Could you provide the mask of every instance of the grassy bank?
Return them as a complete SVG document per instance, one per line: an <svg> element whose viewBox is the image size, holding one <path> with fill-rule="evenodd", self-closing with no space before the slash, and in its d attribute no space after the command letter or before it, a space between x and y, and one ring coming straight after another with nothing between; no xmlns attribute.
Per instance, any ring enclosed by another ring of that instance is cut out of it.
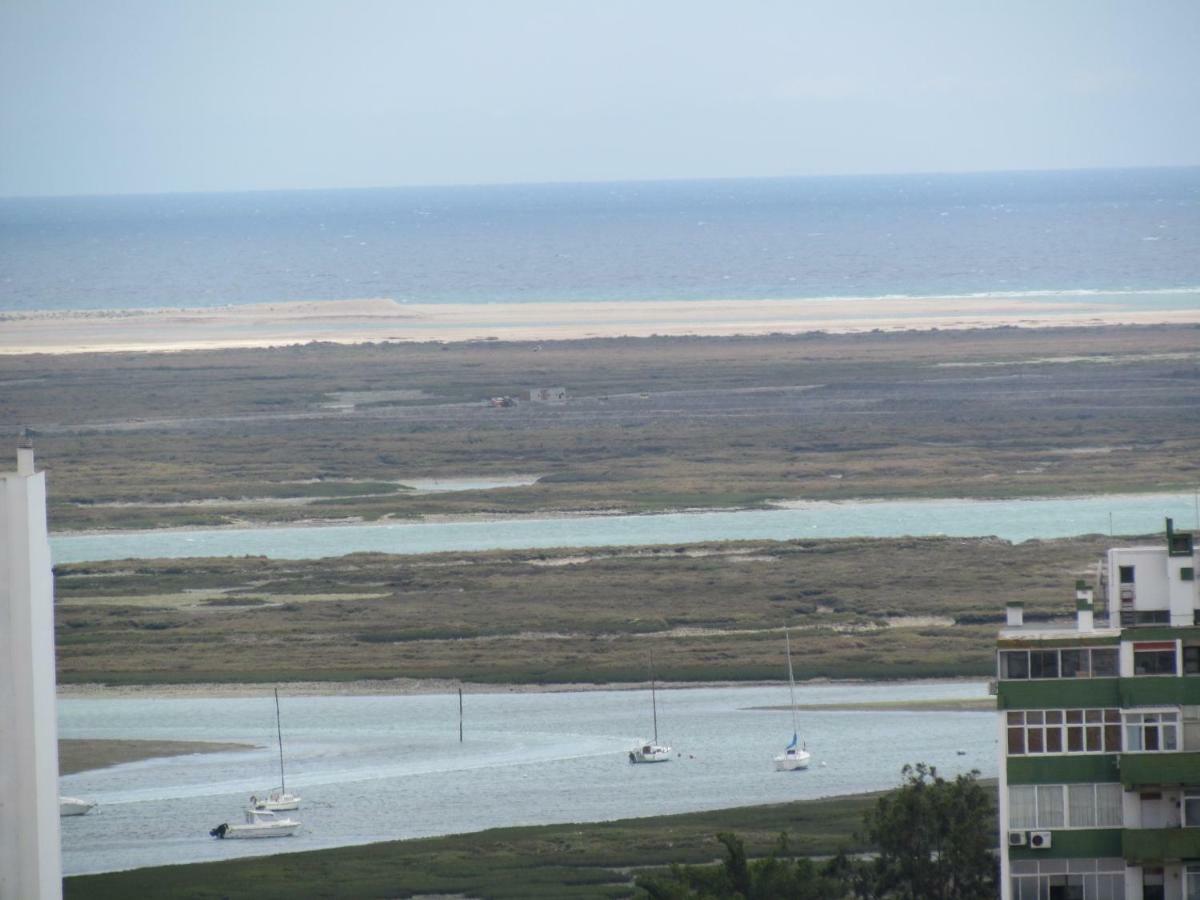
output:
<svg viewBox="0 0 1200 900"><path fill-rule="evenodd" d="M54 530L490 513L510 515L588 509L647 511L693 507L757 506L772 498L923 497L999 497L1191 488L1200 478L1196 329L1183 326L1036 330L1012 329L942 333L596 340L562 342L293 347L270 350L20 357L0 357L0 383L20 384L20 390L0 391L0 426L34 428L40 462L49 470L50 520ZM542 474L537 485L428 495L400 488L404 478L507 475ZM484 399L498 395L525 396L538 385L564 385L568 402L491 409Z"/></svg>
<svg viewBox="0 0 1200 900"><path fill-rule="evenodd" d="M750 854L766 855L785 832L796 855L822 855L863 849L853 836L876 794L823 800L599 823L496 829L475 834L386 843L224 862L153 868L65 879L65 896L74 900L126 900L130 898L284 900L288 898L363 898L406 897L425 894L477 897L498 900L529 898L620 898L634 896L631 868L710 862L722 854L714 834L732 829L745 839Z"/></svg>
<svg viewBox="0 0 1200 900"><path fill-rule="evenodd" d="M1021 597L1031 619L1067 611L1075 579L1088 574L1109 542L1099 537L1018 543L987 539L922 539L753 542L623 550L463 553L408 557L362 554L321 560L205 559L89 563L58 567L56 605L59 681L114 683L256 682L409 678L533 684L644 681L649 651L664 681L779 680L785 671L781 629L789 625L799 678L908 678L991 674L995 634L1007 598Z"/></svg>

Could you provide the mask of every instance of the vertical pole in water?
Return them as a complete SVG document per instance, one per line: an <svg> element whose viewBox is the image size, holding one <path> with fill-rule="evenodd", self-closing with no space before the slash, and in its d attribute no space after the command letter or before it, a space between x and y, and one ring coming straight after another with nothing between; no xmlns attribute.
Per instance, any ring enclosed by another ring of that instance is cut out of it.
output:
<svg viewBox="0 0 1200 900"><path fill-rule="evenodd" d="M278 691L276 687L274 690L277 719L277 736L279 751L281 779L281 786L280 791L281 795L286 793L286 785L284 769L284 760L282 747L281 726Z"/></svg>
<svg viewBox="0 0 1200 900"><path fill-rule="evenodd" d="M459 710L459 738L461 744L463 741L463 694L461 686L458 690Z"/></svg>

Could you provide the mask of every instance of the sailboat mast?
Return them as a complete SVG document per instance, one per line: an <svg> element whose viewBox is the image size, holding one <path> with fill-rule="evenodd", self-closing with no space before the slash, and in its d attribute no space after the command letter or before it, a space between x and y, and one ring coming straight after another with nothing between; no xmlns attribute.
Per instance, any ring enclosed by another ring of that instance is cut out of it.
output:
<svg viewBox="0 0 1200 900"><path fill-rule="evenodd" d="M286 785L284 771L284 761L282 745L280 710L279 706L278 689L274 689L277 718L277 736L279 751L281 782L281 794L286 792Z"/></svg>
<svg viewBox="0 0 1200 900"><path fill-rule="evenodd" d="M785 625L785 642L786 646L789 682L789 687L794 734L798 734L798 728L795 697L794 690L794 681L791 652L790 651L790 634L788 629Z"/></svg>
<svg viewBox="0 0 1200 900"><path fill-rule="evenodd" d="M653 658L651 653L650 658L650 676L652 699L652 704L654 731L654 743L658 744L657 720L655 682L653 662Z"/></svg>

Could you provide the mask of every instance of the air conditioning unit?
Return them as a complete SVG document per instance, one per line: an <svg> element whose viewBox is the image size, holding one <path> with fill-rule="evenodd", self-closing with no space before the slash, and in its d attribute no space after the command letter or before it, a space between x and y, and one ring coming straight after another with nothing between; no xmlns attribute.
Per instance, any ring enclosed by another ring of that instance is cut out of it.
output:
<svg viewBox="0 0 1200 900"><path fill-rule="evenodd" d="M1052 843L1052 833L1048 831L1034 831L1029 833L1029 847L1036 849L1047 849L1051 847Z"/></svg>
<svg viewBox="0 0 1200 900"><path fill-rule="evenodd" d="M1025 846L1027 841L1026 831L1010 831L1008 834L1008 845L1011 847Z"/></svg>

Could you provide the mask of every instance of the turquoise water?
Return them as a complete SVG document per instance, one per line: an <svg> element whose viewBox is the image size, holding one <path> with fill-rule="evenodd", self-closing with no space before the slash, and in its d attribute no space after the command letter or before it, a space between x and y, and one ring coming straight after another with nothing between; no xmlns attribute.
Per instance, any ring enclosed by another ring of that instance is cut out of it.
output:
<svg viewBox="0 0 1200 900"><path fill-rule="evenodd" d="M657 695L660 736L680 755L665 765L631 766L625 754L651 730L650 696L643 692L615 691L465 695L465 741L459 744L457 695L281 697L288 787L303 796L299 836L269 841L218 841L207 836L213 826L238 820L247 797L279 783L272 696L232 699L66 699L59 703L60 736L71 737L249 742L257 749L143 761L62 778L63 794L100 801L92 814L62 820L63 870L71 874L267 854L520 825L606 820L762 804L895 787L904 763L927 761L949 776L976 768L985 776L996 775L995 712L802 711L801 730L815 761L808 772L775 773L772 761L792 735L789 712L749 708L787 703L787 684L777 686L663 690ZM817 704L986 697L983 682L872 685L799 685L798 703Z"/></svg>
<svg viewBox="0 0 1200 900"><path fill-rule="evenodd" d="M810 502L787 509L691 512L653 515L575 516L480 521L189 530L55 536L51 541L55 563L128 558L164 558L259 555L276 558L314 558L360 552L411 554L452 551L573 547L630 546L739 540L948 535L966 537L990 535L1013 541L1065 537L1093 533L1114 534L1138 535L1160 532L1168 515L1182 528L1195 524L1195 496L1187 494L1147 494L989 501L962 500Z"/></svg>

